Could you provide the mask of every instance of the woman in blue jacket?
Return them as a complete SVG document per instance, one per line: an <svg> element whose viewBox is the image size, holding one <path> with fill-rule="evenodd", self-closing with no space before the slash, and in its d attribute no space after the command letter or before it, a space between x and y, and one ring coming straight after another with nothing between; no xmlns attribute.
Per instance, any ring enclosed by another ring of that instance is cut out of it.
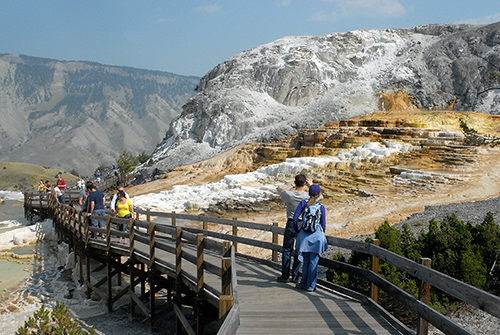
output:
<svg viewBox="0 0 500 335"><path fill-rule="evenodd" d="M299 261L303 262L303 273L301 282L296 285L297 288L304 289L308 291L314 291L316 287L317 277L317 272L319 257L328 247L325 234L326 224L326 211L324 206L319 201L322 199L320 185L312 184L309 189L309 193L310 199L301 201L296 210L293 218L294 224L294 228L298 235L296 242L296 252L298 252L298 257Z"/></svg>

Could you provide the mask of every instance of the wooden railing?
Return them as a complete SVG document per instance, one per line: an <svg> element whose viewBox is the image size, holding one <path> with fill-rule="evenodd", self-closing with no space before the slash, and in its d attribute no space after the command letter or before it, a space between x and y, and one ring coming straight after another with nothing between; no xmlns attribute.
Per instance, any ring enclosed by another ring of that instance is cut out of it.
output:
<svg viewBox="0 0 500 335"><path fill-rule="evenodd" d="M239 304L236 291L235 252L231 242L211 239L200 233L193 233L180 227L156 224L148 220L115 218L108 215L87 217L74 208L58 203L53 194L48 196L46 205L49 211L60 239L68 242L74 252L75 264L79 264L80 282L86 285L88 299L94 293L107 302L108 309L112 310L114 303L125 294L131 295L131 312L134 316L136 306L153 322L155 315L155 294L159 288L166 288L172 296L170 307L176 316L178 333L183 329L189 334L200 334L202 326L197 316L196 332L181 311L181 293L188 289L195 293L195 303L201 306L194 306L196 313L200 313L202 301L206 301L218 310L220 334L235 334L234 330L239 326ZM106 277L92 284L89 257L102 258L103 267L107 267ZM131 282L113 297L112 278L116 276L121 286L121 272L128 272ZM25 197L26 208L33 208L37 196L32 194ZM88 225L89 219L104 220L107 224L101 228ZM143 301L146 294L144 286L145 280L150 285L149 304ZM105 235L105 239L93 238L99 234ZM119 230L119 225L126 225L126 231ZM140 294L135 288L141 283ZM127 239L127 243L120 243L120 239ZM122 264L121 257L126 257L126 261ZM220 288L212 284L219 282ZM105 290L100 287L107 283ZM220 264L212 262L218 259Z"/></svg>
<svg viewBox="0 0 500 335"><path fill-rule="evenodd" d="M155 212L147 210L136 209L137 219L127 220L106 216L106 229L87 226L80 214L72 216L78 219L70 219L71 214L63 206L52 204L55 208L54 222L63 222L64 229L72 231L76 241L85 241L85 247L105 250L109 254L121 252L128 255L132 263L139 263L153 270L163 271L177 280L173 290L183 284L198 294L203 291L204 298L219 309L221 334L235 334L239 324L239 306L234 259L234 255L251 259L278 268L277 253L282 251L278 237L284 235L284 228L278 227L276 223L265 224L186 214ZM328 245L372 255L375 264L380 260L388 263L422 281L427 291L429 284L447 293L500 319L500 298L418 263L391 252L374 244L327 236ZM469 331L427 305L424 298L419 300L377 274L376 266L371 270L362 269L348 264L320 257L319 264L327 268L365 279L373 286L371 298L323 280L317 280L320 284L372 304L378 308L379 312L402 333L415 334L407 326L396 320L376 303L377 296L376 291L380 289L399 301L422 320L417 334L426 334L425 322L429 322L446 334L471 334ZM236 252L239 244L270 251L269 258L259 258ZM272 241L259 240L237 235L240 228L269 233L268 240ZM203 274L207 271L219 276L222 284L220 291L203 281ZM223 260L220 267L203 259L204 248L219 254ZM185 272L181 269L182 260L197 266L196 275ZM160 251L176 255L175 262L169 263L156 255ZM91 240L90 233L102 233L106 235L106 241ZM115 226L120 223L127 223L130 227L130 233L118 231ZM25 206L33 207L37 197L26 195ZM115 242L120 237L129 239L129 246L120 245ZM159 220L163 218L169 220L165 225L151 222L153 217ZM197 246L195 254L191 248L181 249L186 242ZM232 246L227 242L219 242L213 239L232 241ZM230 228L221 233L221 226ZM140 306L144 312L149 312L145 306ZM139 220L141 215L146 217L146 221ZM102 296L112 300L110 294ZM131 278L131 290L135 287ZM139 305L139 299L131 298Z"/></svg>
<svg viewBox="0 0 500 335"><path fill-rule="evenodd" d="M500 319L500 298L435 270L424 265L403 257L374 244L327 236L327 241L330 246L338 247L371 255L375 261L381 260L405 272L424 283L433 286L446 293L462 301L480 309ZM279 235L284 235L284 228L278 227L276 223L270 224L265 224L186 214L155 212L147 210L135 209L138 214L145 215L150 221L152 216L171 219L171 225L180 225L181 221L185 221L184 229L196 233L200 233L216 238L232 241L235 246L239 243L258 248L269 249L271 259L261 259L242 254L238 255L268 264L278 269L282 266L277 263L276 252L282 252L282 246L277 243ZM374 271L360 268L341 262L320 257L319 264L327 268L362 278L368 281L375 290L381 289L403 304L423 321L428 322L447 334L471 334L468 330L451 320L422 301L425 297L420 300L383 278ZM252 229L271 233L270 242L238 236L238 228ZM375 302L372 298L357 293L324 280L317 280L320 284L369 302ZM385 311L381 309L380 312L402 333L413 333L408 327L393 318ZM231 227L230 233L224 233L209 230L209 224L215 224L220 231L219 225ZM426 334L426 327L420 326L417 334ZM193 227L193 223L197 223L199 227Z"/></svg>

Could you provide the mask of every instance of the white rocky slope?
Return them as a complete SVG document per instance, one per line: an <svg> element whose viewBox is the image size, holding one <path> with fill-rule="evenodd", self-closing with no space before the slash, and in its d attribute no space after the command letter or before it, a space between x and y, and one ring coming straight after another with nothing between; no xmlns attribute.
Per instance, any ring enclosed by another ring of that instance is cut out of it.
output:
<svg viewBox="0 0 500 335"><path fill-rule="evenodd" d="M489 76L489 71L498 71L500 60L500 23L488 25L429 25L403 29L367 30L331 34L320 36L286 37L238 54L218 65L201 79L197 94L184 105L182 114L173 120L163 142L157 147L152 156L154 166L139 168L138 181L147 180L174 167L208 158L244 142L279 140L303 128L319 126L325 123L377 111L380 92L402 89L414 97L413 103L422 109L443 106L457 97L455 108L459 110L471 110L496 114L500 113L500 90L490 89L500 85Z"/></svg>

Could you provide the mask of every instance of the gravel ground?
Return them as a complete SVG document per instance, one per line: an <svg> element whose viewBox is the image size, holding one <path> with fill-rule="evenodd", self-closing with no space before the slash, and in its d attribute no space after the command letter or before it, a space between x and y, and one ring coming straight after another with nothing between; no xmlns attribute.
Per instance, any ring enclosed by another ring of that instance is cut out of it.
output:
<svg viewBox="0 0 500 335"><path fill-rule="evenodd" d="M412 215L396 224L395 227L400 228L405 222L409 224L413 232L417 234L422 230L427 230L430 219L442 220L449 215L456 214L458 219L464 222L469 222L474 225L482 222L489 211L494 215L495 222L500 223L500 197L496 197L487 200L457 203L445 205L427 206L424 211Z"/></svg>

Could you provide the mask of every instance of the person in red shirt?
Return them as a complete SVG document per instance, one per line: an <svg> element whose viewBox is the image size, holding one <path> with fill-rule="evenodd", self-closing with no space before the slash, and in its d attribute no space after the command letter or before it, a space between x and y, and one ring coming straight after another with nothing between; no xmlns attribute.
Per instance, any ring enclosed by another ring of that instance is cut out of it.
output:
<svg viewBox="0 0 500 335"><path fill-rule="evenodd" d="M66 183L64 179L62 178L61 174L58 174L57 177L58 179L56 185L61 190L64 192L65 191Z"/></svg>
<svg viewBox="0 0 500 335"><path fill-rule="evenodd" d="M61 174L58 174L57 177L58 179L56 185L62 192L62 195L60 196L61 200L60 202L64 204L65 204L65 191L66 183L64 179L62 178Z"/></svg>

